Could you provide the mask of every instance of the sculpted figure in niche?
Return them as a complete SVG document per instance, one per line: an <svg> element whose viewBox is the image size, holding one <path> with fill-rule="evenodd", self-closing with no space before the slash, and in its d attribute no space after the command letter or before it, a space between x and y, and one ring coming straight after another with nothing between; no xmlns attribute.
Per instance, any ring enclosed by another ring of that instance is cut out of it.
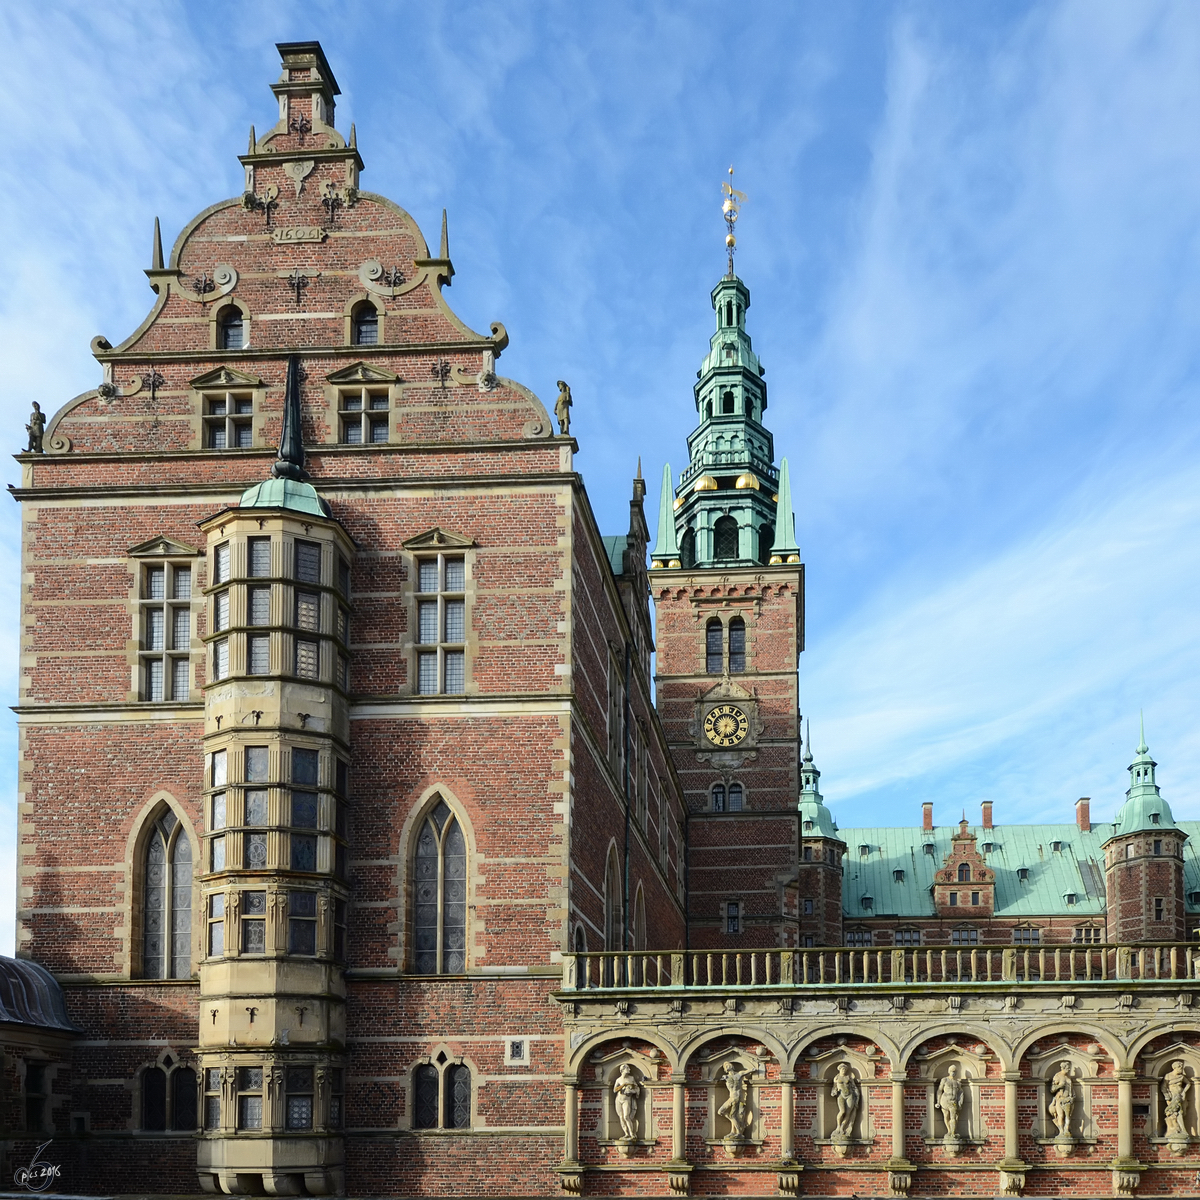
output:
<svg viewBox="0 0 1200 1200"><path fill-rule="evenodd" d="M958 1077L958 1064L951 1064L937 1091L936 1102L945 1123L947 1140L957 1140L957 1127L964 1096L964 1085Z"/></svg>
<svg viewBox="0 0 1200 1200"><path fill-rule="evenodd" d="M744 1136L751 1123L752 1113L749 1101L749 1085L747 1081L754 1071L753 1067L738 1071L734 1062L730 1061L723 1065L722 1072L718 1077L725 1085L728 1090L729 1098L718 1110L718 1114L728 1119L731 1126L730 1137L739 1138Z"/></svg>
<svg viewBox="0 0 1200 1200"><path fill-rule="evenodd" d="M1059 1069L1052 1078L1049 1086L1050 1098L1048 1105L1048 1112L1056 1127L1058 1140L1071 1138L1070 1126L1075 1100L1075 1092L1071 1064L1068 1060L1060 1061Z"/></svg>
<svg viewBox="0 0 1200 1200"><path fill-rule="evenodd" d="M1191 1083L1184 1071L1184 1064L1181 1059L1172 1063L1171 1069L1162 1080L1161 1089L1165 1103L1164 1113L1167 1137L1182 1138L1188 1137L1185 1119L1185 1107L1186 1099Z"/></svg>
<svg viewBox="0 0 1200 1200"><path fill-rule="evenodd" d="M638 1106L641 1089L641 1085L630 1064L624 1063L613 1084L616 1110L622 1129L623 1137L630 1140L638 1140Z"/></svg>
<svg viewBox="0 0 1200 1200"><path fill-rule="evenodd" d="M39 403L34 401L29 421L26 427L28 438L27 452L43 453L43 440L46 421L45 414L41 411Z"/></svg>
<svg viewBox="0 0 1200 1200"><path fill-rule="evenodd" d="M848 1139L853 1136L854 1127L861 1101L861 1094L858 1081L845 1063L840 1063L833 1079L830 1094L837 1104L837 1117L833 1138L838 1139Z"/></svg>
<svg viewBox="0 0 1200 1200"><path fill-rule="evenodd" d="M559 380L557 384L559 392L555 405L555 413L559 423L561 435L569 435L570 419L570 409L573 404L570 387L565 381Z"/></svg>

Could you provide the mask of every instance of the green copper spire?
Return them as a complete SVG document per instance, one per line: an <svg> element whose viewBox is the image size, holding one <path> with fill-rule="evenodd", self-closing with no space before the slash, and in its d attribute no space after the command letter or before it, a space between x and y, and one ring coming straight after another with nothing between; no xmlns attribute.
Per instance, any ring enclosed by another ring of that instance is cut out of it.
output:
<svg viewBox="0 0 1200 1200"><path fill-rule="evenodd" d="M1140 738L1134 762L1129 766L1130 786L1126 793L1126 798L1117 815L1115 832L1113 836L1157 828L1174 826L1173 816L1168 804L1161 798L1155 775L1157 764L1150 755L1144 738L1144 718L1141 723Z"/></svg>
<svg viewBox="0 0 1200 1200"><path fill-rule="evenodd" d="M770 563L800 562L799 548L796 542L790 486L788 460L784 457L780 463L776 534L770 558Z"/></svg>
<svg viewBox="0 0 1200 1200"><path fill-rule="evenodd" d="M811 837L816 836L837 837L837 828L829 809L825 806L819 788L820 771L815 767L811 750L811 734L809 729L801 766L801 789L798 805L802 826L802 835Z"/></svg>
<svg viewBox="0 0 1200 1200"><path fill-rule="evenodd" d="M673 509L674 492L672 482L670 465L665 463L663 471L659 517L656 541L652 554L653 566L658 567L678 567L680 564Z"/></svg>
<svg viewBox="0 0 1200 1200"><path fill-rule="evenodd" d="M768 563L777 534L776 505L779 477L774 466L773 436L762 422L768 399L763 370L745 326L751 293L739 278L731 273L720 279L710 295L717 323L693 390L700 422L688 439L690 463L681 474L675 520L681 562L684 568L742 566Z"/></svg>

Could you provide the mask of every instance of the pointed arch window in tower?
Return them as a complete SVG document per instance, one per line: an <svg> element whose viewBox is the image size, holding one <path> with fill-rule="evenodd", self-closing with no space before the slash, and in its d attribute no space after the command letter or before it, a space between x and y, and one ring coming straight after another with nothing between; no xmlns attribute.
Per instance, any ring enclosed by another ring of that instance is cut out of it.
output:
<svg viewBox="0 0 1200 1200"><path fill-rule="evenodd" d="M723 669L723 628L720 619L714 618L706 624L706 672L710 674L721 674Z"/></svg>
<svg viewBox="0 0 1200 1200"><path fill-rule="evenodd" d="M731 620L729 626L729 672L734 673L743 673L746 669L745 634L745 623L742 618L738 617Z"/></svg>
<svg viewBox="0 0 1200 1200"><path fill-rule="evenodd" d="M465 968L466 883L467 879L466 844L460 824L444 800L440 800L421 826L415 850L414 969L417 974L462 974Z"/></svg>
<svg viewBox="0 0 1200 1200"><path fill-rule="evenodd" d="M168 809L155 821L145 850L143 908L143 977L148 978L187 978L191 976L191 912L193 869L191 844L175 814Z"/></svg>
<svg viewBox="0 0 1200 1200"><path fill-rule="evenodd" d="M738 523L732 516L725 515L717 519L714 526L714 557L719 560L737 559L739 555Z"/></svg>

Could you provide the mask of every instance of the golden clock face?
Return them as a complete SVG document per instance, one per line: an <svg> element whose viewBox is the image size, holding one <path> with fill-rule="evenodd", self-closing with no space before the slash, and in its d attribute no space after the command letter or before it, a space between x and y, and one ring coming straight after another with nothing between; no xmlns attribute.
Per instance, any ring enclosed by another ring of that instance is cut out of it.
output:
<svg viewBox="0 0 1200 1200"><path fill-rule="evenodd" d="M714 745L727 748L735 746L744 740L747 735L749 727L748 717L742 709L732 704L724 704L714 707L705 717L703 729L706 737Z"/></svg>

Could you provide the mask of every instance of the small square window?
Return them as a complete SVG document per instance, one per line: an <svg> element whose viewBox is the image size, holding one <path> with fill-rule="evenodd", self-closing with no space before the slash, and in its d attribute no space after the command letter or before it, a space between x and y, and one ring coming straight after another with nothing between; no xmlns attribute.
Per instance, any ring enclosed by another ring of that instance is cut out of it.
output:
<svg viewBox="0 0 1200 1200"><path fill-rule="evenodd" d="M249 826L265 826L268 822L268 794L266 790L256 789L245 792L245 824Z"/></svg>
<svg viewBox="0 0 1200 1200"><path fill-rule="evenodd" d="M248 612L249 624L256 626L264 626L270 624L270 588L264 586L252 587L248 590Z"/></svg>
<svg viewBox="0 0 1200 1200"><path fill-rule="evenodd" d="M292 752L292 782L300 784L316 785L318 781L319 765L319 754L317 750L306 748L294 748Z"/></svg>
<svg viewBox="0 0 1200 1200"><path fill-rule="evenodd" d="M320 583L321 548L319 543L297 541L294 548L295 552L295 577L298 581L308 583Z"/></svg>
<svg viewBox="0 0 1200 1200"><path fill-rule="evenodd" d="M312 872L316 871L317 841L316 836L292 833L290 838L291 844L291 869L297 871Z"/></svg>
<svg viewBox="0 0 1200 1200"><path fill-rule="evenodd" d="M295 645L295 675L301 678L314 679L319 678L319 642L305 639L297 639Z"/></svg>
<svg viewBox="0 0 1200 1200"><path fill-rule="evenodd" d="M805 899L803 902L803 911L804 915L813 915L814 909L814 902L810 899Z"/></svg>
<svg viewBox="0 0 1200 1200"><path fill-rule="evenodd" d="M252 675L265 675L270 673L270 639L268 635L254 635L247 638L248 673Z"/></svg>
<svg viewBox="0 0 1200 1200"><path fill-rule="evenodd" d="M954 907L958 905L958 892L951 892L949 895L949 906Z"/></svg>
<svg viewBox="0 0 1200 1200"><path fill-rule="evenodd" d="M269 577L271 573L271 539L267 537L253 537L248 540L248 558L249 576L254 577Z"/></svg>
<svg viewBox="0 0 1200 1200"><path fill-rule="evenodd" d="M740 934L741 918L740 902L728 902L726 906L726 930L727 934Z"/></svg>
<svg viewBox="0 0 1200 1200"><path fill-rule="evenodd" d="M245 868L252 870L262 870L266 868L268 857L267 833L249 833L244 836L244 848Z"/></svg>

